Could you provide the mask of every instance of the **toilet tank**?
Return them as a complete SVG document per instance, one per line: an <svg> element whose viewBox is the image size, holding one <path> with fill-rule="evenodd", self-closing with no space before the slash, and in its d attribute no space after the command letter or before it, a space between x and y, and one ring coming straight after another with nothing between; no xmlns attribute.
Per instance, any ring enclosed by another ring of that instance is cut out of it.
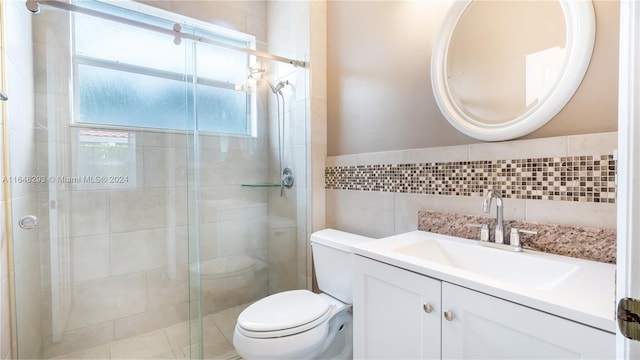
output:
<svg viewBox="0 0 640 360"><path fill-rule="evenodd" d="M352 304L352 245L365 241L369 241L374 239L332 229L326 229L313 233L311 237L312 255L319 289L325 293L348 304Z"/></svg>

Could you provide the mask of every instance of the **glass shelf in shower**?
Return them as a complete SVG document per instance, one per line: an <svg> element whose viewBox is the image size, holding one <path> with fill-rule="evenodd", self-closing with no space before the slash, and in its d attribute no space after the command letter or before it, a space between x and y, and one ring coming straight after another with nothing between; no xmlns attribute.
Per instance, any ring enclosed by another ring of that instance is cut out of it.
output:
<svg viewBox="0 0 640 360"><path fill-rule="evenodd" d="M282 184L270 183L257 183L255 184L241 184L242 187L261 188L271 188L280 187L281 185Z"/></svg>

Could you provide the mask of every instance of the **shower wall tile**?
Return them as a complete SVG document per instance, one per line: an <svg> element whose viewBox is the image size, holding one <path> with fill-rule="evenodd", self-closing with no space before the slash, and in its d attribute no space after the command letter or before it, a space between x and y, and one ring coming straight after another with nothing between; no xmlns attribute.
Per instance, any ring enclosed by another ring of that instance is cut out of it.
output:
<svg viewBox="0 0 640 360"><path fill-rule="evenodd" d="M186 149L167 147L145 147L143 164L144 170L144 183L146 188L167 187L187 187L187 176Z"/></svg>
<svg viewBox="0 0 640 360"><path fill-rule="evenodd" d="M151 310L146 312L118 319L114 321L115 340L124 339L129 337L146 333L151 331L183 322L189 320L189 315L188 302L179 302L168 306Z"/></svg>
<svg viewBox="0 0 640 360"><path fill-rule="evenodd" d="M93 235L108 234L109 230L109 217L108 194L106 191L75 191L69 198L69 210L70 218L69 222L70 228L70 236L75 237Z"/></svg>
<svg viewBox="0 0 640 360"><path fill-rule="evenodd" d="M72 282L79 282L104 278L110 276L110 257L109 250L110 248L108 235L102 235L98 236L76 237L71 239Z"/></svg>
<svg viewBox="0 0 640 360"><path fill-rule="evenodd" d="M221 155L212 151L209 153L206 152L200 156L201 165L199 174L200 176L202 186L221 186L227 184L230 173L232 171L226 163L226 159Z"/></svg>
<svg viewBox="0 0 640 360"><path fill-rule="evenodd" d="M34 141L33 130L27 135L17 130L9 128L7 130L9 134L9 150L10 176L18 179L36 175L36 167L37 155ZM11 197L21 197L35 192L37 187L35 183L24 182L19 180L11 181ZM12 118L14 122L24 117L15 113Z"/></svg>
<svg viewBox="0 0 640 360"><path fill-rule="evenodd" d="M163 268L177 264L183 264L187 262L188 251L187 247L188 239L187 227L182 226L180 227L148 230L123 233L114 233L110 235L111 275L118 275L136 273L157 268Z"/></svg>
<svg viewBox="0 0 640 360"><path fill-rule="evenodd" d="M143 147L163 148L178 147L182 147L176 144L181 141L183 142L186 135L170 133L170 132L139 131L138 131L136 133L136 146Z"/></svg>
<svg viewBox="0 0 640 360"><path fill-rule="evenodd" d="M189 278L188 265L184 264L161 269L155 269L146 272L147 298L147 303L148 309L157 309L178 304L187 302L189 294Z"/></svg>
<svg viewBox="0 0 640 360"><path fill-rule="evenodd" d="M85 282L73 286L73 304L66 329L67 331L79 329L139 313L146 311L147 298L146 293L146 278L143 272L134 274Z"/></svg>
<svg viewBox="0 0 640 360"><path fill-rule="evenodd" d="M200 260L207 260L212 259L220 257L220 253L218 243L218 229L216 223L203 223L200 227Z"/></svg>
<svg viewBox="0 0 640 360"><path fill-rule="evenodd" d="M224 221L218 222L217 228L218 232L218 256L225 257L235 255L246 254L252 250L252 242L261 232L259 227L264 226L264 223L252 223L248 224L247 221L241 220L237 220L235 221Z"/></svg>
<svg viewBox="0 0 640 360"><path fill-rule="evenodd" d="M168 192L166 189L154 189L150 190L140 190L114 191L109 193L109 223L111 232L124 232L165 227L169 220L169 207L173 199L169 199Z"/></svg>
<svg viewBox="0 0 640 360"><path fill-rule="evenodd" d="M56 144L55 149L58 152L72 142L72 134L69 130L69 126L71 110L70 99L68 94L62 94L48 95L40 93L36 95L39 105L35 110L35 140L40 143L51 143ZM48 146L39 146L39 150L48 151ZM47 161L40 165L47 166ZM37 174L45 174L42 171ZM44 160L48 160L45 156Z"/></svg>
<svg viewBox="0 0 640 360"><path fill-rule="evenodd" d="M67 331L60 341L54 342L51 336L44 338L44 358L49 358L61 355L75 352L79 349L86 349L95 347L101 345L107 344L115 340L114 335L114 325L113 320L95 325L82 328L77 330Z"/></svg>
<svg viewBox="0 0 640 360"><path fill-rule="evenodd" d="M219 207L217 209L217 221L243 221L262 220L266 217L267 211L267 203L235 202L227 202Z"/></svg>
<svg viewBox="0 0 640 360"><path fill-rule="evenodd" d="M38 250L31 246L30 253L32 254L24 261L15 265L15 270L13 274L15 281L15 301L16 305L15 314L21 326L16 326L16 340L19 339L19 353L26 358L39 358L41 354L41 341L42 337L40 300L38 296L40 285L40 276ZM17 241L23 240L16 237L13 238Z"/></svg>
<svg viewBox="0 0 640 360"><path fill-rule="evenodd" d="M50 245L50 241L40 241L40 257L41 289L51 289L51 266ZM48 234L46 235L40 235L48 238Z"/></svg>
<svg viewBox="0 0 640 360"><path fill-rule="evenodd" d="M52 287L40 289L39 297L41 312L42 335L44 339L45 338L51 336L53 333L52 305ZM46 349L43 350L46 352Z"/></svg>

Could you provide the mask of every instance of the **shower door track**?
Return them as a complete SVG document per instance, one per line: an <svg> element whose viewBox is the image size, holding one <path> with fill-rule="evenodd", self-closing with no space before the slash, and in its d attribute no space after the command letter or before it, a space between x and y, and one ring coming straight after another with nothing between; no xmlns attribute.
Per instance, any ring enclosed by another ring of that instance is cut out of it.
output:
<svg viewBox="0 0 640 360"><path fill-rule="evenodd" d="M110 14L107 14L100 11L86 8L58 0L28 0L25 5L32 13L37 14L40 10L40 5L47 6L63 10L74 12L118 22L156 32L171 36L178 40L183 38L207 44L234 50L265 59L278 61L290 64L296 67L306 68L308 64L306 61L287 58L261 51L242 47L229 44L204 37L180 32L181 26L177 22L172 29L169 29L154 25Z"/></svg>

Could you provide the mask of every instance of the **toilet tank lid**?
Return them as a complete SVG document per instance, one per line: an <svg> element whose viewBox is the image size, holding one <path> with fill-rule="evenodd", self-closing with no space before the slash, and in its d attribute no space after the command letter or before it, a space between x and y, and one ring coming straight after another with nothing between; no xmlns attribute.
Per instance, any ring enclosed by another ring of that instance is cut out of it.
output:
<svg viewBox="0 0 640 360"><path fill-rule="evenodd" d="M311 238L311 244L315 243L350 252L352 251L352 245L362 242L374 240L375 239L363 236L341 231L333 229L325 229L312 233Z"/></svg>

